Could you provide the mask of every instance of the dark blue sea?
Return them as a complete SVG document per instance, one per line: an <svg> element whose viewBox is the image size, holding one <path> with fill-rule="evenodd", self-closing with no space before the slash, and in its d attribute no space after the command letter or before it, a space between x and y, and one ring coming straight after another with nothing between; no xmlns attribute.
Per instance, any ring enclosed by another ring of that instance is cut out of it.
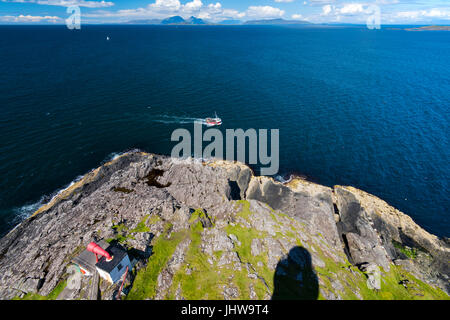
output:
<svg viewBox="0 0 450 320"><path fill-rule="evenodd" d="M220 128L263 128L280 130L280 175L301 174L316 182L327 185L351 185L378 196L409 215L425 229L440 236L450 236L449 190L450 170L450 32L410 32L385 28L375 31L359 27L313 28L238 26L165 26L84 26L78 31L71 31L62 26L0 26L0 233L4 233L71 181L119 153L134 148L168 155L175 143L169 141L172 131L180 127L192 129L194 120L212 115L216 111L225 124Z"/></svg>

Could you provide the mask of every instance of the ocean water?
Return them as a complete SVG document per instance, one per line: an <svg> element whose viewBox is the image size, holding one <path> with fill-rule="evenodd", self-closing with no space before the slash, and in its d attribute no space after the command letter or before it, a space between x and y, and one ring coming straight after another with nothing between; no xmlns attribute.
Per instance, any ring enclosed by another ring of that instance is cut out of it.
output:
<svg viewBox="0 0 450 320"><path fill-rule="evenodd" d="M305 28L238 26L173 27L149 26L83 26L81 31L71 31L62 26L0 26L0 233L4 233L71 181L118 153L135 148L168 155L174 145L170 140L171 132L179 127L192 129L194 121L217 113L225 124L220 128L263 128L280 130L280 175L301 174L316 182L331 186L337 184L355 186L380 197L409 215L425 229L440 236L450 236L449 202L450 148L449 140L450 94L450 32L411 32L384 29L373 31L362 28Z"/></svg>

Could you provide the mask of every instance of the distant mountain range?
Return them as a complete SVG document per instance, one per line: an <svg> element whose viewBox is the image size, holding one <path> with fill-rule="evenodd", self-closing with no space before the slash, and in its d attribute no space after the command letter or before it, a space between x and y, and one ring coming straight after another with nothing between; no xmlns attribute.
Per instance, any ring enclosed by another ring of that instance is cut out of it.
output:
<svg viewBox="0 0 450 320"><path fill-rule="evenodd" d="M292 20L276 19L254 20L243 22L239 20L225 20L215 23L209 22L199 18L192 16L188 19L185 19L180 16L174 16L164 19L149 19L133 20L126 22L129 24L137 24L160 25L301 25L312 24L305 21Z"/></svg>
<svg viewBox="0 0 450 320"><path fill-rule="evenodd" d="M188 19L184 19L180 16L173 16L165 19L147 19L133 20L126 22L129 24L139 24L160 25L203 25L210 24L199 18L194 17L192 16Z"/></svg>

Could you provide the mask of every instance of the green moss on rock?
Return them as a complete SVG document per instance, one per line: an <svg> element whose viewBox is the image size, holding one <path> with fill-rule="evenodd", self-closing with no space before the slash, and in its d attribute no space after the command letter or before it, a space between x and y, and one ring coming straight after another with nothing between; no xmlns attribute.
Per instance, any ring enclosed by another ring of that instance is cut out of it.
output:
<svg viewBox="0 0 450 320"><path fill-rule="evenodd" d="M12 300L56 300L59 295L64 289L67 285L67 282L68 281L64 280L59 282L49 295L45 296L40 295L36 293L29 293L23 296L22 298L18 297L17 297Z"/></svg>

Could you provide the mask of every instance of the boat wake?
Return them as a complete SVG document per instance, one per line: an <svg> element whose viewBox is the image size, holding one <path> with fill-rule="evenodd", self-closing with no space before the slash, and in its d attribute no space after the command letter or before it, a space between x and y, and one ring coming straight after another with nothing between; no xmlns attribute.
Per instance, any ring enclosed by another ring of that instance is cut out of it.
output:
<svg viewBox="0 0 450 320"><path fill-rule="evenodd" d="M205 119L199 118L188 117L170 116L163 115L158 118L152 120L156 122L167 124L183 124L198 123L203 125L207 125Z"/></svg>

